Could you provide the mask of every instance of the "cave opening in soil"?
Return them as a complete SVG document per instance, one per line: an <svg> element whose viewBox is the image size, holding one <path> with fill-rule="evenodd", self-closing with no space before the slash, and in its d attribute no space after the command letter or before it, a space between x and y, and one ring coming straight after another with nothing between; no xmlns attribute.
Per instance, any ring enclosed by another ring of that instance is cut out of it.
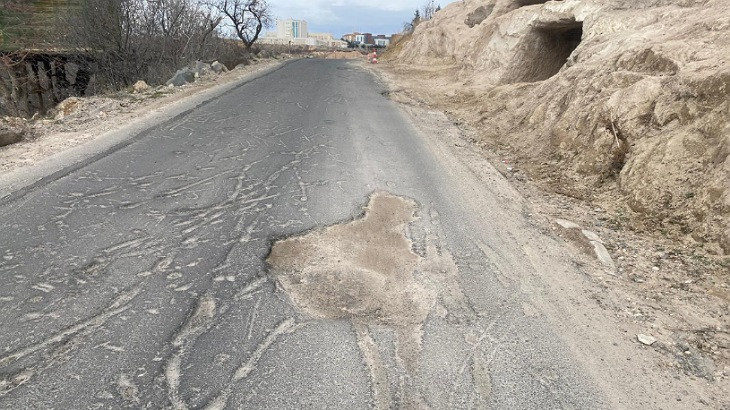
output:
<svg viewBox="0 0 730 410"><path fill-rule="evenodd" d="M534 28L526 40L526 45L517 61L517 64L508 82L512 83L521 82L536 82L545 80L557 74L566 63L581 41L583 33L583 23L575 21L546 22Z"/></svg>
<svg viewBox="0 0 730 410"><path fill-rule="evenodd" d="M519 0L517 3L519 7L541 4L545 3L549 0Z"/></svg>

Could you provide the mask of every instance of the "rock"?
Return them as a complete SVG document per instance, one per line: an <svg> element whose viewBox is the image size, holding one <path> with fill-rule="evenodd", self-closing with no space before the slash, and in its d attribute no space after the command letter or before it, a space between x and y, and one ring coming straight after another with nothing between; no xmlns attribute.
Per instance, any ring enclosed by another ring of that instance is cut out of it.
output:
<svg viewBox="0 0 730 410"><path fill-rule="evenodd" d="M212 69L216 74L220 74L224 72L228 72L229 71L227 67L223 64L217 61L216 61L212 63L211 67Z"/></svg>
<svg viewBox="0 0 730 410"><path fill-rule="evenodd" d="M186 67L177 71L173 77L165 83L170 86L182 86L194 82L195 78L194 72L190 69Z"/></svg>
<svg viewBox="0 0 730 410"><path fill-rule="evenodd" d="M555 222L557 224L565 229L580 229L580 226L573 222L562 219L556 219Z"/></svg>
<svg viewBox="0 0 730 410"><path fill-rule="evenodd" d="M494 4L485 5L479 7L467 15L465 22L465 24L471 28L482 23L492 13L494 9Z"/></svg>
<svg viewBox="0 0 730 410"><path fill-rule="evenodd" d="M644 283L646 282L645 278L642 277L638 275L632 275L631 278L632 281L636 283Z"/></svg>
<svg viewBox="0 0 730 410"><path fill-rule="evenodd" d="M637 334L637 338L639 342L645 345L649 346L653 345L656 341L657 340L653 337L642 334Z"/></svg>
<svg viewBox="0 0 730 410"><path fill-rule="evenodd" d="M134 93L142 93L149 90L150 86L144 81L143 80L139 80L134 84L132 88Z"/></svg>
<svg viewBox="0 0 730 410"><path fill-rule="evenodd" d="M193 66L192 71L193 73L195 78L203 77L204 76L209 74L213 72L212 66L210 64L199 61L196 61Z"/></svg>
<svg viewBox="0 0 730 410"><path fill-rule="evenodd" d="M58 120L66 117L70 115L78 109L80 101L80 99L76 97L70 97L59 103L54 109L55 113L54 118Z"/></svg>
<svg viewBox="0 0 730 410"><path fill-rule="evenodd" d="M615 264L610 254L603 244L597 241L590 241L591 245L594 247L594 251L599 262L603 265L608 269L610 274L615 274L616 270Z"/></svg>
<svg viewBox="0 0 730 410"><path fill-rule="evenodd" d="M603 242L599 236L595 233L591 231L587 230L582 230L583 235L590 241L594 241L603 243Z"/></svg>
<svg viewBox="0 0 730 410"><path fill-rule="evenodd" d="M22 126L14 121L7 119L0 119L0 147L16 143L22 141L28 132L27 126Z"/></svg>

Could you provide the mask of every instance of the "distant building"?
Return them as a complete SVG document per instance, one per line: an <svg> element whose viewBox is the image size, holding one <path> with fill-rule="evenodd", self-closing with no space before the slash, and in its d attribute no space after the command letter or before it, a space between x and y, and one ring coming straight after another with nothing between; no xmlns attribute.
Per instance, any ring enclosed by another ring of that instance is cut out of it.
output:
<svg viewBox="0 0 730 410"><path fill-rule="evenodd" d="M324 42L331 41L335 41L334 36L330 33L309 33L309 38L313 38L319 41L326 41Z"/></svg>
<svg viewBox="0 0 730 410"><path fill-rule="evenodd" d="M373 40L373 36L372 33L364 33L360 34L355 35L355 43L359 45L359 44L366 45L372 45L374 44Z"/></svg>
<svg viewBox="0 0 730 410"><path fill-rule="evenodd" d="M361 33L354 32L356 33L346 34L341 39L349 43L354 43L356 39L356 37Z"/></svg>
<svg viewBox="0 0 730 410"><path fill-rule="evenodd" d="M373 38L373 44L378 47L386 47L390 45L391 39L388 37L384 35L378 35Z"/></svg>
<svg viewBox="0 0 730 410"><path fill-rule="evenodd" d="M276 25L276 37L281 38L297 39L300 38L308 38L308 25L306 21L300 20L289 19L287 20L277 20Z"/></svg>
<svg viewBox="0 0 730 410"><path fill-rule="evenodd" d="M370 33L363 33L356 32L343 35L342 39L347 42L353 44L357 46L368 46L387 47L391 41L391 37L384 35L379 35L375 36Z"/></svg>
<svg viewBox="0 0 730 410"><path fill-rule="evenodd" d="M276 25L276 31L266 33L259 41L260 44L299 46L305 46L315 48L319 47L336 48L347 48L347 43L340 40L335 40L332 34L326 33L309 33L307 21L301 20L289 19L287 20L277 20Z"/></svg>

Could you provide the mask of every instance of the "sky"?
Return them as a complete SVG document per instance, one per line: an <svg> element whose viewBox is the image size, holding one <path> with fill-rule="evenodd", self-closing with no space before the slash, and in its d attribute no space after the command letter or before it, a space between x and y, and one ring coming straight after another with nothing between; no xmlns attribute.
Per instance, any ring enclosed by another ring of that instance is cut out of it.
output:
<svg viewBox="0 0 730 410"><path fill-rule="evenodd" d="M389 35L402 31L404 23L412 20L415 10L425 3L425 0L283 0L269 0L275 16L282 19L290 18L308 21L308 32L330 32L338 39L344 34L355 31ZM454 0L436 0L437 4L444 6Z"/></svg>

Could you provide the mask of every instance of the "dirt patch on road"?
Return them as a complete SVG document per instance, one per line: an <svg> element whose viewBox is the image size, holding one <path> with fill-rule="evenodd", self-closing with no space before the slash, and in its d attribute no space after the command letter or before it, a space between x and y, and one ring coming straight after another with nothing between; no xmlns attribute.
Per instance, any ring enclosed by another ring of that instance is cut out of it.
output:
<svg viewBox="0 0 730 410"><path fill-rule="evenodd" d="M306 314L322 319L351 319L364 360L370 371L376 408L391 408L394 400L386 381L386 367L401 366L406 376L403 399L407 408L423 408L424 402L413 381L418 371L422 348L423 324L432 311L439 316L459 321L467 320L472 312L458 283L458 269L453 257L433 232L431 216L417 216L420 209L413 200L383 192L378 192L372 195L362 217L351 221L276 242L267 260L274 276L295 305ZM371 326L385 326L392 329L396 336L396 348L397 364L386 365L371 334ZM425 233L421 237L413 231Z"/></svg>
<svg viewBox="0 0 730 410"><path fill-rule="evenodd" d="M416 205L413 201L388 194L378 193L373 195L363 217L354 221L278 242L273 247L267 262L272 266L278 280L297 306L312 316L331 319L348 318L366 323L400 326L418 324L424 321L435 301L435 292L414 279L414 272L423 258L412 251L410 241L405 234L405 226L414 220Z"/></svg>

